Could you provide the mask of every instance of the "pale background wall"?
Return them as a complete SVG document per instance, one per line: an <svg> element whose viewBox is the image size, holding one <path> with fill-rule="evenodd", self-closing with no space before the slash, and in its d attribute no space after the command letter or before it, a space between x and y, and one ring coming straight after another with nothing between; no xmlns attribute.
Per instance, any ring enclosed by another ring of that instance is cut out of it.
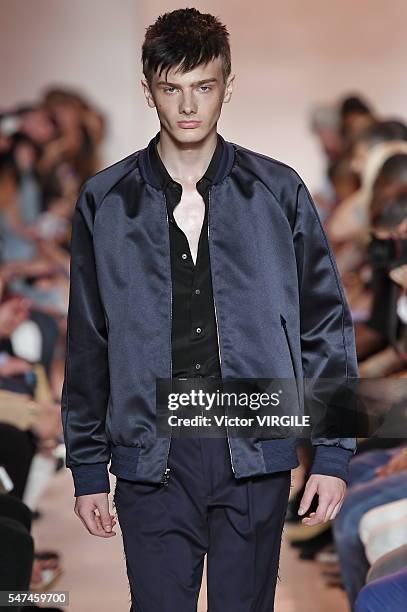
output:
<svg viewBox="0 0 407 612"><path fill-rule="evenodd" d="M231 36L234 65L237 79L233 100L226 108L219 129L226 138L282 160L294 166L313 188L317 185L321 168L321 160L316 143L309 134L307 120L312 103L329 101L345 92L359 90L369 97L380 112L407 119L407 80L405 76L407 4L404 0L299 0L231 0L225 1L203 0L187 3L169 0L9 0L1 0L0 36L1 107L35 98L44 86L52 83L78 86L108 114L110 125L105 151L105 164L111 163L144 145L158 125L153 111L146 108L139 85L140 71L139 55L144 28L162 12L183 6L193 6L220 16L228 26Z"/></svg>

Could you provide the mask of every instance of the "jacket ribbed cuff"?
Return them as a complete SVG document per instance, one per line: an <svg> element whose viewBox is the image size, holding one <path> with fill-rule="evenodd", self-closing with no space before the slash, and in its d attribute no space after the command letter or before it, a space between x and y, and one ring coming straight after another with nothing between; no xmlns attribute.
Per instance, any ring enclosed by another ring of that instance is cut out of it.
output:
<svg viewBox="0 0 407 612"><path fill-rule="evenodd" d="M315 445L315 457L309 474L319 474L339 477L347 483L349 476L349 461L355 453L351 450L345 449L339 446L319 445Z"/></svg>
<svg viewBox="0 0 407 612"><path fill-rule="evenodd" d="M70 467L73 477L75 490L74 495L75 497L106 492L106 493L110 493L110 483L108 474L107 463L97 463L93 464L82 464L78 466Z"/></svg>

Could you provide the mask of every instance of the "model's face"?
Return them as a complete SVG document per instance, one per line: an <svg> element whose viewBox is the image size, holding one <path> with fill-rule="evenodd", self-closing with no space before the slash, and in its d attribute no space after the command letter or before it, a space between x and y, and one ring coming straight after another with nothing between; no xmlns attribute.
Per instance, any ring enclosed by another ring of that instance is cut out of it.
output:
<svg viewBox="0 0 407 612"><path fill-rule="evenodd" d="M150 87L144 79L142 84L148 105L156 108L162 129L168 132L172 139L183 144L191 144L201 142L215 127L220 116L222 105L231 99L234 75L231 75L225 84L223 77L221 59L217 58L207 64L199 66L186 73L177 73L175 69L170 69L167 74L163 73L154 75Z"/></svg>

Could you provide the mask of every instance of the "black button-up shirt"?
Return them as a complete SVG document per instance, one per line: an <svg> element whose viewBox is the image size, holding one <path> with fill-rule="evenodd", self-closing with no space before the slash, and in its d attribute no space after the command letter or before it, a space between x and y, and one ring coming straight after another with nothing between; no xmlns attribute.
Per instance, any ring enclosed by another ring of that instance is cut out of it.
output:
<svg viewBox="0 0 407 612"><path fill-rule="evenodd" d="M172 295L172 377L221 377L215 314L213 299L208 240L208 217L209 191L222 155L223 141L218 137L217 146L207 170L195 186L205 202L205 214L200 235L195 266L192 258L187 237L176 222L173 213L175 206L180 202L182 194L182 186L170 176L157 151L158 134L154 146L150 151L150 162L161 188L165 194L168 214L171 257Z"/></svg>

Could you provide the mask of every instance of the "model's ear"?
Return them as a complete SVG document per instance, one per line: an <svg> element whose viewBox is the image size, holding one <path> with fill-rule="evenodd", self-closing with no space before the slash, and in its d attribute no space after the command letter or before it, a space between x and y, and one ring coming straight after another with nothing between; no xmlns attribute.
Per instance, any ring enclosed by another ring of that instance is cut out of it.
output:
<svg viewBox="0 0 407 612"><path fill-rule="evenodd" d="M151 92L149 85L146 79L141 79L141 83L146 100L149 107L153 108L155 107L155 103L153 98Z"/></svg>
<svg viewBox="0 0 407 612"><path fill-rule="evenodd" d="M224 96L223 103L228 103L230 100L232 95L233 89L233 85L235 77L235 73L229 76L229 77L226 84L225 92Z"/></svg>

